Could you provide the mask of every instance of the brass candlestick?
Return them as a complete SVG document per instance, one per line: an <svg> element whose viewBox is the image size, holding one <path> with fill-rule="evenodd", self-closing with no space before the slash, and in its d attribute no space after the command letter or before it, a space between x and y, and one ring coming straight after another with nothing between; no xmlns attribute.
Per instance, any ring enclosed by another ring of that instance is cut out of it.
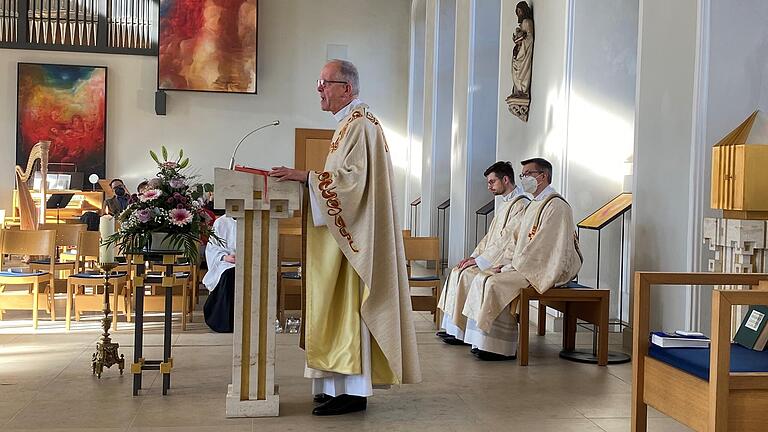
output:
<svg viewBox="0 0 768 432"><path fill-rule="evenodd" d="M109 284L110 273L114 268L118 266L118 263L98 263L97 266L105 274L104 293L104 308L103 306L104 317L102 320L102 326L104 331L97 343L96 351L92 357L92 373L100 378L104 368L109 368L113 365L117 364L122 376L125 363L123 355L118 355L119 344L111 342L109 332L112 322L109 294L110 282Z"/></svg>

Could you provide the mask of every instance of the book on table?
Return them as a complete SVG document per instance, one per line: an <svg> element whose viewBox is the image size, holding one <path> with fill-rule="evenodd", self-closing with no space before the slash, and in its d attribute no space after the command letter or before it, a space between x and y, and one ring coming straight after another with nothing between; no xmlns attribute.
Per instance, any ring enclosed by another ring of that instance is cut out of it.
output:
<svg viewBox="0 0 768 432"><path fill-rule="evenodd" d="M708 348L710 344L710 339L706 336L703 335L699 336L684 336L676 333L652 332L651 335L651 343L663 348Z"/></svg>
<svg viewBox="0 0 768 432"><path fill-rule="evenodd" d="M758 305L751 305L734 338L734 342L751 349L758 351L763 351L768 343L768 306Z"/></svg>

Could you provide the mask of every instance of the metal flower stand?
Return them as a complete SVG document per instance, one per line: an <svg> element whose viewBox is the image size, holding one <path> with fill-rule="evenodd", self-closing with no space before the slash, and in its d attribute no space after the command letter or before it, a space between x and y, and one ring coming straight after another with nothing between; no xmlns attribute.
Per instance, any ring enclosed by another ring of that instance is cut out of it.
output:
<svg viewBox="0 0 768 432"><path fill-rule="evenodd" d="M134 356L130 371L133 375L133 396L137 396L142 384L142 370L159 370L163 376L162 387L162 394L167 395L170 384L170 376L173 366L173 359L171 355L171 347L173 300L173 287L179 284L173 269L176 262L176 257L183 255L183 252L172 250L154 250L132 254L128 262L136 262L137 266L134 280L135 312ZM146 282L158 285L165 290L163 356L161 360L152 360L143 358L144 295L144 289ZM162 262L164 270L162 275L150 275L147 271L147 263L158 257L162 255Z"/></svg>
<svg viewBox="0 0 768 432"><path fill-rule="evenodd" d="M111 271L119 264L115 263L99 263L98 268L105 273L104 294L104 305L103 309L104 317L102 320L102 327L104 331L97 343L96 351L92 357L92 372L100 379L103 372L104 368L109 368L116 363L122 376L125 364L124 356L118 353L119 344L111 341L109 332L112 322L112 313L109 299L110 285L109 280Z"/></svg>

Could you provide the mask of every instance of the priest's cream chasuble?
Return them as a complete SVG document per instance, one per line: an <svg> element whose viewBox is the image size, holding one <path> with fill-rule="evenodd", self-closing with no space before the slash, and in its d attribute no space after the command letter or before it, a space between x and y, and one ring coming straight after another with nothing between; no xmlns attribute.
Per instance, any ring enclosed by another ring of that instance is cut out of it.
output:
<svg viewBox="0 0 768 432"><path fill-rule="evenodd" d="M302 342L306 352L307 367L316 370L351 375L361 374L361 319L370 333L371 373L373 384L392 384L415 383L421 380L401 230L394 205L393 174L389 150L381 125L365 104L360 103L340 122L331 142L330 152L323 171L310 173L308 186L319 201L323 220L320 227L312 218L312 212L305 210L306 222L304 314Z"/></svg>
<svg viewBox="0 0 768 432"><path fill-rule="evenodd" d="M559 194L553 193L543 200L531 202L526 209L520 224L519 239L513 254L506 253L504 258L511 262L504 267L500 273L475 278L472 282L463 311L463 315L475 321L480 330L489 332L494 321L507 305L511 305L510 310L513 314L517 309L517 301L520 291L530 285L541 294L553 287L565 284L574 278L581 268L582 260L576 237L572 211L568 203Z"/></svg>
<svg viewBox="0 0 768 432"><path fill-rule="evenodd" d="M504 250L515 250L520 222L527 206L530 202L529 197L523 194L514 196L510 200L501 202L492 221L487 233L479 243L472 255L473 258L481 257L493 267L508 264L510 259L504 257L512 254L505 254ZM479 274L489 269L472 266L464 269L453 268L443 288L438 305L448 319L463 332L466 331L467 320L462 312L472 280Z"/></svg>

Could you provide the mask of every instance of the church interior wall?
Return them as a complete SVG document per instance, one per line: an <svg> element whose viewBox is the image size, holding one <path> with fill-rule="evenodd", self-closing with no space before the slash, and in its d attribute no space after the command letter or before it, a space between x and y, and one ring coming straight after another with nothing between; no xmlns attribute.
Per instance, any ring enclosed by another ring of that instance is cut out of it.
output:
<svg viewBox="0 0 768 432"><path fill-rule="evenodd" d="M503 2L500 58L499 119L497 158L514 162L517 171L521 159L540 155L550 160L554 166L553 186L569 200L577 222L623 191L627 160L631 160L634 137L635 76L637 44L637 2L630 0L606 3L595 0L575 0L559 2L533 2L536 30L532 84L532 99L529 121L525 124L510 114L504 101L512 86L511 73L512 34L518 22L514 12L516 1ZM601 238L600 286L612 289L613 299L618 298L620 282L621 221L617 221L604 229ZM593 287L596 281L597 257L597 232L583 231L580 242L585 261L579 276L580 282ZM624 320L628 319L629 288L625 285ZM611 317L618 316L618 301L612 301Z"/></svg>
<svg viewBox="0 0 768 432"><path fill-rule="evenodd" d="M0 176L0 208L9 208L14 181L11 167L15 160L16 66L18 62L59 63L108 66L107 176L123 177L131 190L144 178L153 175L154 169L147 151L164 145L172 149L183 148L204 181L212 181L213 166L226 166L233 147L244 134L258 126L276 119L282 121L280 126L266 129L251 137L238 152L238 163L261 167L283 164L289 166L294 162L294 128L335 128L335 123L330 115L320 110L314 80L327 57L327 44L347 45L348 58L359 66L361 77L361 98L369 104L384 126L391 149L396 177L396 191L400 197L404 197L407 162L407 125L409 21L411 1L407 0L381 1L369 0L350 2L327 0L320 2L297 0L260 0L259 5L257 95L210 94L189 92L168 92L168 116L156 116L154 112L154 94L156 87L156 58L150 57L0 49L0 156L6 168ZM397 208L404 214L403 199L398 199Z"/></svg>
<svg viewBox="0 0 768 432"><path fill-rule="evenodd" d="M694 99L695 56L697 44L697 0L669 2L660 0L644 0L640 2L638 73L635 126L633 221L633 266L636 270L659 271L687 271L689 267L688 255L692 246L688 239L690 170ZM669 288L657 290L652 311L652 327L671 329L686 328L687 297L685 289Z"/></svg>
<svg viewBox="0 0 768 432"><path fill-rule="evenodd" d="M500 20L500 3L471 0L458 0L457 5L456 36L454 79L453 133L451 157L450 221L449 262L454 263L466 256L473 250L477 241L475 230L475 211L490 200L486 186L482 180L485 169L494 161L496 144L496 98L498 85L498 63Z"/></svg>
<svg viewBox="0 0 768 432"><path fill-rule="evenodd" d="M760 0L748 0L737 2L722 0L713 0L710 7L709 18L707 73L705 122L705 136L698 149L704 158L704 174L700 180L705 199L702 203L703 217L721 217L720 212L711 209L709 204L711 173L711 147L732 130L756 109L768 110L768 35L768 28L764 25L768 17L768 3ZM711 289L702 289L699 326L703 329L709 329L711 317ZM714 254L702 246L700 266L706 270L708 260Z"/></svg>

